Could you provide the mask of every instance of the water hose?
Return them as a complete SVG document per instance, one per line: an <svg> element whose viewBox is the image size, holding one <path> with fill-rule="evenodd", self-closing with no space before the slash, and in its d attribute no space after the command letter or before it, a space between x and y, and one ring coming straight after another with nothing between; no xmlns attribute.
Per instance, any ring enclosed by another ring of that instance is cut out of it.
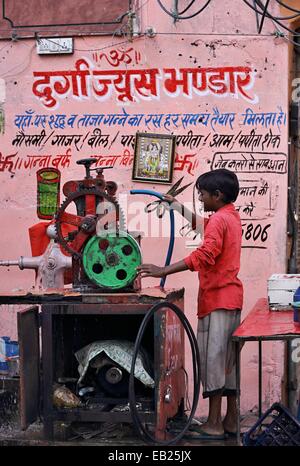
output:
<svg viewBox="0 0 300 466"><path fill-rule="evenodd" d="M172 208L170 207L169 213L170 219L170 238L165 265L166 266L170 264L174 246L175 230L175 225L174 212ZM163 195L153 190L132 190L131 189L130 194L143 194L155 196L161 200L163 200ZM162 277L160 283L160 287L163 288L165 284L166 278L167 277Z"/></svg>

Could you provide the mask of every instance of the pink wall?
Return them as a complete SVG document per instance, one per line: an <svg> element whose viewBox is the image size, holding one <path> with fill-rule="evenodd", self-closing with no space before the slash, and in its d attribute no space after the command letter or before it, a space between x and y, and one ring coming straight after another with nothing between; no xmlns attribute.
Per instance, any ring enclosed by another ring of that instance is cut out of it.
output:
<svg viewBox="0 0 300 466"><path fill-rule="evenodd" d="M168 186L131 182L133 147L124 143L125 135L134 135L137 130L164 134L173 133L179 137L174 170L174 181L184 175L184 183L195 181L198 175L212 168L226 167L237 172L242 189L236 204L240 210L244 231L241 270L240 276L245 288L244 317L259 298L267 296L267 279L273 273L285 272L287 193L288 46L284 39L273 37L274 25L266 20L261 37L257 35L255 14L240 1L213 1L199 17L173 25L173 20L161 11L157 3L151 0L139 10L141 32L151 25L159 33L153 38L142 36L129 41L124 37L80 37L74 38L74 55L38 56L34 40L1 41L0 68L1 72L0 91L1 108L5 121L1 130L1 228L0 259L15 259L22 255L31 255L27 229L36 222L36 171L45 163L58 166L62 174L62 183L82 175L83 171L75 163L79 158L97 156L99 166L115 164L110 177L119 183L119 193L126 194L133 188L167 191ZM264 388L266 401L279 400L282 365L282 349L279 343L266 345L264 364ZM247 343L243 350L242 410L246 411L257 405L257 349L255 344ZM41 97L46 86L38 83L38 73L74 71L87 70L89 78L78 81L78 96L69 78L70 89L62 95L54 92L54 77L50 81L51 94L46 98ZM186 313L196 330L197 275L188 272L167 277L167 285L171 287L185 286L185 301ZM109 91L101 99L93 90L92 83L96 84L95 71L111 70L113 80L119 70L136 71L137 83L109 85ZM159 239L152 234L158 226L149 223L143 245L143 261L163 265L169 238ZM2 268L1 272L1 289L30 288L33 282L34 272ZM3 306L0 324L0 335L16 335L15 311ZM87 143L96 127L109 136L109 144L92 147ZM177 237L173 262L191 253L186 238ZM57 143L59 135L79 135L79 142L64 146ZM25 135L44 135L43 140L35 145L27 138L17 144L16 139L22 130ZM85 114L104 115L100 123L83 123ZM179 196L182 202L192 202L192 187ZM130 207L132 220L131 229L140 228L134 219L134 207ZM158 280L144 279L144 286L158 285ZM113 116L127 113L126 123ZM177 73L178 84L166 80ZM149 221L141 208L140 222ZM207 406L202 400L199 413L205 413ZM134 127L133 118L137 113L140 124ZM198 91L191 79L198 75ZM189 134L197 137L188 141L182 137ZM200 78L208 80L201 90ZM147 86L150 74L153 78L152 86ZM200 74L202 68L213 68ZM138 196L132 202L144 200ZM76 115L72 124L71 115Z"/></svg>
<svg viewBox="0 0 300 466"><path fill-rule="evenodd" d="M3 13L0 18L0 38L12 38L12 32L19 38L21 37L34 38L38 32L43 36L59 36L71 34L109 33L114 33L116 29L122 27L126 21L127 16L123 14L129 10L130 0L101 0L101 8L99 8L99 0L81 0L75 3L73 0L65 0L62 2L48 2L48 0L3 0L1 10Z"/></svg>

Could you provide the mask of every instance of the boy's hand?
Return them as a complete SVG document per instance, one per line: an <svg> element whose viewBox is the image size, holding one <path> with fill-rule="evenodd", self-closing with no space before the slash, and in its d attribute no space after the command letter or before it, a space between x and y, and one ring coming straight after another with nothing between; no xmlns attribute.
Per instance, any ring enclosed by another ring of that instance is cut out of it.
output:
<svg viewBox="0 0 300 466"><path fill-rule="evenodd" d="M165 268L163 267L156 266L152 264L141 264L141 265L137 267L138 274L143 278L146 277L155 277L160 278L165 276Z"/></svg>
<svg viewBox="0 0 300 466"><path fill-rule="evenodd" d="M169 203L178 203L177 199L174 197L170 195L166 194L164 195L163 196L163 200L168 202Z"/></svg>
<svg viewBox="0 0 300 466"><path fill-rule="evenodd" d="M182 206L175 197L166 194L166 195L163 196L163 200L167 202L168 202L169 206L172 206L173 209L179 212L183 211L182 210Z"/></svg>

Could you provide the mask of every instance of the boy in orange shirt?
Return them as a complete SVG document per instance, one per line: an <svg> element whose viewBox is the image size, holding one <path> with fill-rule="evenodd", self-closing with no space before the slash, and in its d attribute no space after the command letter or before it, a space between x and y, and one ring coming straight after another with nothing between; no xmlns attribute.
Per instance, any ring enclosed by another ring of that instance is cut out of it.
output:
<svg viewBox="0 0 300 466"><path fill-rule="evenodd" d="M203 174L196 180L196 185L199 195L199 200L204 204L204 211L214 213L205 221L204 230L204 239L202 245L182 260L164 267L159 267L152 264L143 264L137 268L142 277L161 277L186 270L197 271L199 276L198 311L198 322L197 337L201 361L200 378L203 388L203 398L209 398L209 412L207 421L197 430L202 438L213 439L223 439L225 433L234 435L236 431L237 412L236 407L236 388L234 350L231 335L239 324L243 300L243 286L238 277L240 265L242 230L239 213L235 209L233 203L239 194L239 184L236 175L231 171L224 169L218 169ZM183 206L170 196L164 196L165 201L172 202L172 207L190 219L191 213L184 210ZM227 396L227 412L223 421L221 417L221 405L223 396ZM196 224L196 218L193 214L192 225Z"/></svg>

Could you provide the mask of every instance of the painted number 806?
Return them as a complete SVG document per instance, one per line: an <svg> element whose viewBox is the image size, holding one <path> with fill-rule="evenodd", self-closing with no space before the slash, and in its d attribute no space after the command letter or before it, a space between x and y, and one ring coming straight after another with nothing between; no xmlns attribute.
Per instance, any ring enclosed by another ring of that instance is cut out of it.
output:
<svg viewBox="0 0 300 466"><path fill-rule="evenodd" d="M265 242L268 238L268 230L272 224L268 224L262 228L262 224L258 224L254 226L252 222L248 224L242 224L242 234L244 238L248 241L252 239L253 241L257 241L258 240L262 242Z"/></svg>

